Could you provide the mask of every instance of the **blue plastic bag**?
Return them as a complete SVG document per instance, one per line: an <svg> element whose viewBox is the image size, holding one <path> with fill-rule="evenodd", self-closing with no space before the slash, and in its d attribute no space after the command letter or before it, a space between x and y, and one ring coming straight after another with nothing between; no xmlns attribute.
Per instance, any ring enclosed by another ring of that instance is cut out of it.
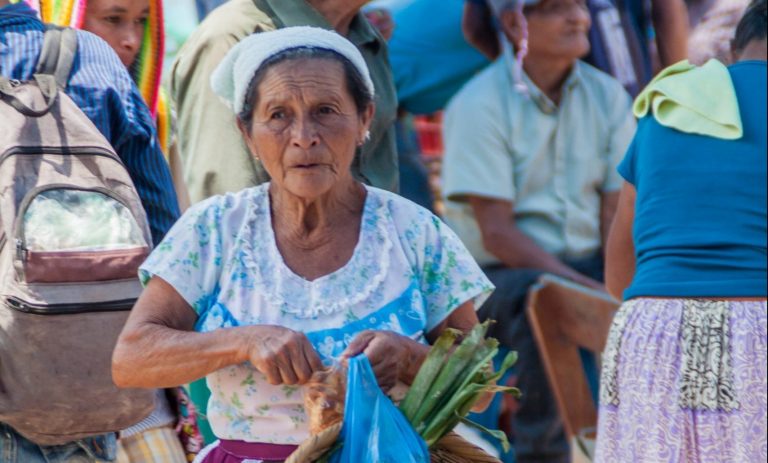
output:
<svg viewBox="0 0 768 463"><path fill-rule="evenodd" d="M365 354L349 359L348 379L345 403L344 422L340 436L344 446L331 458L331 463L429 463L430 457L426 444L398 409L379 387L370 364Z"/></svg>

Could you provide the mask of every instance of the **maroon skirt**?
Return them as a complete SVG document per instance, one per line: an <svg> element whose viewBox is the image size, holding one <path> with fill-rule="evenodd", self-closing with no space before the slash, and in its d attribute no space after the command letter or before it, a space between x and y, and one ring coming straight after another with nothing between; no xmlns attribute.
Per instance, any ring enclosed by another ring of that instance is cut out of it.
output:
<svg viewBox="0 0 768 463"><path fill-rule="evenodd" d="M203 450L205 453L202 459L198 459L198 463L241 463L246 460L253 460L274 463L283 462L299 447L294 445L287 445L256 443L252 443L234 440L220 440Z"/></svg>

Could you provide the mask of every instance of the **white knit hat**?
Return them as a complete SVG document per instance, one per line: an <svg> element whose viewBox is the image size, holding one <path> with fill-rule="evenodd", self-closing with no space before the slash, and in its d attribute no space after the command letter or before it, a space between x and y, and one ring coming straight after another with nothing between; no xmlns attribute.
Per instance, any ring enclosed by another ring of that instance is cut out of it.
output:
<svg viewBox="0 0 768 463"><path fill-rule="evenodd" d="M255 33L236 44L225 56L212 75L211 84L214 91L238 114L242 111L248 87L255 74L266 60L285 50L305 47L331 50L346 58L358 70L370 94L374 95L374 86L368 69L363 57L357 48L347 39L335 32L315 27L301 26L284 28L273 31Z"/></svg>

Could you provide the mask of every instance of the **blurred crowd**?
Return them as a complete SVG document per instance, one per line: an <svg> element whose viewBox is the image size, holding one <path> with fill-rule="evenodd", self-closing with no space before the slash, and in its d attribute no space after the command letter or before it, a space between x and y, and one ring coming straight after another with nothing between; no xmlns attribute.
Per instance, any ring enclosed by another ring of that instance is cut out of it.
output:
<svg viewBox="0 0 768 463"><path fill-rule="evenodd" d="M569 462L569 444L526 313L527 293L545 272L624 301L646 296L666 300L755 298L764 313L765 224L737 228L742 216L765 217L765 151L765 89L755 90L761 81L743 63L766 59L752 48L765 44L765 0L729 0L259 0L32 0L0 3L0 76L31 80L42 35L42 21L83 30L102 38L117 55L102 60L105 48L85 34L67 92L113 146L131 176L145 208L156 248L186 210L214 197L270 182L269 167L243 136L243 113L235 114L209 82L229 51L250 35L295 26L314 26L337 31L361 52L375 90L375 114L350 166L353 177L366 185L396 193L434 213L450 227L496 289L478 311L479 320L496 319L490 331L506 351L518 351L520 360L512 376L503 380L525 392L520 400L499 402L477 418L509 435L514 450L491 449L505 462ZM0 462L118 461L123 463L188 462L219 436L206 411L212 399L204 378L181 387L155 390L155 409L145 420L120 432L95 436L66 446L39 446L0 422ZM752 461L766 448L739 453L758 433L724 417L715 431L701 431L698 458L674 446L698 432L693 415L648 418L635 396L647 391L624 382L629 368L650 361L650 352L635 359L619 349L655 337L639 335L609 344L603 365L600 397L601 417L598 462L636 461L642 428L660 422L670 445L684 457L668 456L668 461ZM738 129L758 142L741 145L718 132L722 102L730 97L742 111ZM696 200L680 201L680 196L707 196L706 185L715 183L726 190L708 201L715 211L700 224ZM663 317L640 326L637 313L656 313L652 301L645 307L620 312L623 332L639 333ZM723 165L715 153L756 154L759 161L729 160L733 174L698 168L702 165ZM584 374L594 386L602 374L597 361L584 357ZM647 256L666 255L695 241L699 247L658 263ZM713 272L726 281L723 291L703 292ZM703 250L734 241L755 253L739 253L728 243L714 257ZM705 224L734 224L722 237ZM730 443L716 443L708 432L732 437ZM755 25L738 25L750 7ZM676 389L658 388L655 394L674 397ZM666 172L662 155L674 160L675 169ZM685 176L699 176L701 183L682 185ZM687 409L723 410L696 402ZM749 417L765 419L765 393L761 409ZM626 425L628 413L637 415L637 425ZM668 228L654 228L654 220L668 221ZM739 456L718 460L717 451ZM740 263L729 266L715 262L720 258ZM731 368L752 363L740 357ZM662 461L662 452L642 461ZM659 206L658 198L668 199L673 206ZM720 93L732 80L735 91ZM762 108L749 106L762 95ZM739 191L738 178L751 189ZM674 157L688 148L689 158ZM19 456L8 460L8 448Z"/></svg>

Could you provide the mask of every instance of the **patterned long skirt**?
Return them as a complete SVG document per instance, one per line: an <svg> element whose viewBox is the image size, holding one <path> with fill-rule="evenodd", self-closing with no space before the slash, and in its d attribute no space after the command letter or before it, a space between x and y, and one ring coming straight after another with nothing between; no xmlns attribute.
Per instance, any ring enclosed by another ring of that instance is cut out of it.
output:
<svg viewBox="0 0 768 463"><path fill-rule="evenodd" d="M603 357L596 463L646 462L650 463L699 462L765 462L768 457L768 426L767 307L766 302L671 299L634 299L623 304L614 320Z"/></svg>

